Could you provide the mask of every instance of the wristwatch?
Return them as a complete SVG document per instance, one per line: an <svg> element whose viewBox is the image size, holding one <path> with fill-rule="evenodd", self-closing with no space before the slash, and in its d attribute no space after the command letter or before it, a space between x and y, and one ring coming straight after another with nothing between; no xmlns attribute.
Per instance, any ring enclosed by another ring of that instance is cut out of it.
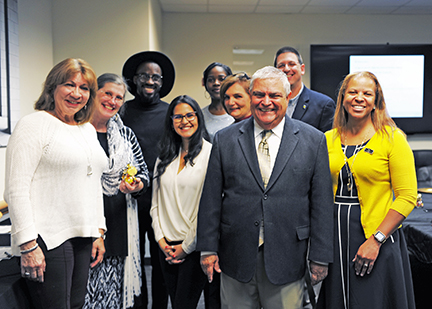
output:
<svg viewBox="0 0 432 309"><path fill-rule="evenodd" d="M100 234L100 236L105 242L106 236L105 234Z"/></svg>
<svg viewBox="0 0 432 309"><path fill-rule="evenodd" d="M373 235L376 240L380 243L383 244L386 240L386 235L380 231L378 229Z"/></svg>

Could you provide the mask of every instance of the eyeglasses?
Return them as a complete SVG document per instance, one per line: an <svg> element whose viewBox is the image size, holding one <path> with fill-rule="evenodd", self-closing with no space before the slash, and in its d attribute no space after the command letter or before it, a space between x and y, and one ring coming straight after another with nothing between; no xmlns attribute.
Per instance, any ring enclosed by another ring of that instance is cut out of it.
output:
<svg viewBox="0 0 432 309"><path fill-rule="evenodd" d="M278 63L276 67L281 70L282 69L286 67L287 66L291 69L295 67L300 65L300 63L294 62L291 62L287 63Z"/></svg>
<svg viewBox="0 0 432 309"><path fill-rule="evenodd" d="M185 117L187 121L193 121L196 117L196 112L194 111L195 112L190 112L184 115L176 114L171 116L172 120L175 122L182 122Z"/></svg>
<svg viewBox="0 0 432 309"><path fill-rule="evenodd" d="M251 79L246 73L242 72L238 73L232 75L235 77L238 77L239 80L249 80Z"/></svg>
<svg viewBox="0 0 432 309"><path fill-rule="evenodd" d="M105 98L110 100L110 101L114 99L115 104L116 103L120 103L123 102L124 98L125 97L119 96L115 96L110 92L106 91L108 92L102 92L102 94Z"/></svg>
<svg viewBox="0 0 432 309"><path fill-rule="evenodd" d="M158 74L153 74L151 75L147 73L140 73L135 75L137 76L137 77L140 82L148 82L151 78L153 82L158 83L162 81L163 78L164 77Z"/></svg>

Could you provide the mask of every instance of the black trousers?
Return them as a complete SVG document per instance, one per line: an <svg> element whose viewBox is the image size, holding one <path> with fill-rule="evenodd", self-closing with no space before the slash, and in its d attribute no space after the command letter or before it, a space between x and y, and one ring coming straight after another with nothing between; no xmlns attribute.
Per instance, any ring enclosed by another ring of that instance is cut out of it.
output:
<svg viewBox="0 0 432 309"><path fill-rule="evenodd" d="M142 293L142 297L138 304L133 307L136 309L147 309L149 302L149 293L151 293L152 299L152 305L148 308L157 309L166 309L168 305L168 295L159 260L159 246L155 239L154 232L152 228L152 219L150 215L149 209L142 209L140 208L138 213L139 219L140 247L142 274L142 281L143 283L141 293ZM145 269L145 244L146 234L149 241L150 256L152 269L152 274L146 274ZM146 276L151 275L151 291L147 291L146 280Z"/></svg>
<svg viewBox="0 0 432 309"><path fill-rule="evenodd" d="M179 264L168 264L165 260L165 255L160 249L159 251L160 263L167 288L171 301L173 309L192 309L196 308L205 284L207 282L207 278L200 266L200 253L195 251L188 255L183 263Z"/></svg>
<svg viewBox="0 0 432 309"><path fill-rule="evenodd" d="M85 299L89 268L90 268L92 244L92 238L73 238L66 241L58 247L51 250L47 250L46 246L40 236L37 241L45 256L46 266L43 283L32 281L26 279L27 284L33 305L38 309L59 309L82 308Z"/></svg>

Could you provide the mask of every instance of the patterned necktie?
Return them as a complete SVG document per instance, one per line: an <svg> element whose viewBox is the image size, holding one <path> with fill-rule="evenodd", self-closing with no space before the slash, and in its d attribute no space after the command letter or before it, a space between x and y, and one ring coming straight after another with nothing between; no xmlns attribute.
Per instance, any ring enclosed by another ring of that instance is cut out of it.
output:
<svg viewBox="0 0 432 309"><path fill-rule="evenodd" d="M270 130L265 130L261 131L262 139L258 146L258 153L257 151L259 165L264 185L264 187L266 187L268 183L271 173L271 166L270 159L269 146L267 142L268 139L272 133L272 131Z"/></svg>
<svg viewBox="0 0 432 309"><path fill-rule="evenodd" d="M271 173L271 163L270 159L269 146L267 142L268 139L273 132L270 130L263 130L261 133L262 139L258 146L257 157L258 155L258 160L262 178L263 180L264 186L266 189ZM262 219L259 235L259 247L264 243L264 222Z"/></svg>

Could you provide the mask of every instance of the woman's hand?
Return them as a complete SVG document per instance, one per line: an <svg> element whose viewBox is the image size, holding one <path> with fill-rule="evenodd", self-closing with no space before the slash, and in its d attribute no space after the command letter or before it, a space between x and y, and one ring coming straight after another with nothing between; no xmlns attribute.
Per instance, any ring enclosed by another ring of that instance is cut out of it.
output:
<svg viewBox="0 0 432 309"><path fill-rule="evenodd" d="M21 273L22 277L26 278L33 281L44 282L44 274L46 266L45 257L40 247L39 247L33 251L21 255ZM21 251L30 249L36 245L36 240L27 243L20 246Z"/></svg>
<svg viewBox="0 0 432 309"><path fill-rule="evenodd" d="M370 274L374 266L374 264L378 256L381 244L375 239L373 235L368 239L360 246L354 259L353 259L356 275L364 276L366 274Z"/></svg>
<svg viewBox="0 0 432 309"><path fill-rule="evenodd" d="M183 262L187 255L183 250L181 244L177 245L171 246L169 246L171 250L169 254L170 256L166 258L167 262L171 263L172 264L179 264Z"/></svg>
<svg viewBox="0 0 432 309"><path fill-rule="evenodd" d="M178 264L182 263L187 255L183 250L181 244L177 245L173 245L171 246L167 244L166 240L163 238L158 242L159 246L164 253L166 257L165 260L170 264Z"/></svg>
<svg viewBox="0 0 432 309"><path fill-rule="evenodd" d="M100 237L93 241L92 250L91 256L92 256L93 261L90 265L91 268L95 267L95 266L103 261L103 257L106 250L105 251L104 240L101 238L103 237Z"/></svg>
<svg viewBox="0 0 432 309"><path fill-rule="evenodd" d="M126 182L123 179L121 182L119 188L120 191L125 194L138 192L143 189L144 185L140 178L136 178L134 182L130 184Z"/></svg>

